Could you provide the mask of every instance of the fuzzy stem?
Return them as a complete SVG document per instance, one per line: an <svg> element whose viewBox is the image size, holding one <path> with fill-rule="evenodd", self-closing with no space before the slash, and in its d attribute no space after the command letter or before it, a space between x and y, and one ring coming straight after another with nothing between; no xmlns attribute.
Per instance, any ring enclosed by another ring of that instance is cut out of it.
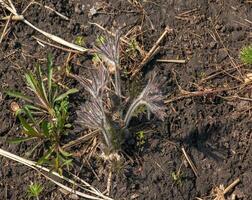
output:
<svg viewBox="0 0 252 200"><path fill-rule="evenodd" d="M119 57L115 63L115 90L116 94L119 98L119 105L123 104L122 103L122 101L121 96L122 98L121 89L121 83L120 70ZM121 118L123 114L123 113L121 112L123 111L119 112L120 116Z"/></svg>
<svg viewBox="0 0 252 200"><path fill-rule="evenodd" d="M109 133L111 125L110 127L110 125L108 121L104 110L103 103L102 99L100 98L99 97L99 96L94 97L97 98L99 104L104 117L103 118L103 122L101 130L107 146L110 148L112 144L111 141L111 136L110 136L111 134Z"/></svg>
<svg viewBox="0 0 252 200"><path fill-rule="evenodd" d="M120 73L118 68L116 66L115 77L115 90L117 91L115 91L117 95L121 98L121 86Z"/></svg>
<svg viewBox="0 0 252 200"><path fill-rule="evenodd" d="M142 102L142 96L141 96L137 98L131 105L128 110L124 119L125 127L126 127L128 126L134 112L136 108L142 104L145 104L143 100Z"/></svg>
<svg viewBox="0 0 252 200"><path fill-rule="evenodd" d="M112 146L111 139L109 131L110 131L109 127L111 127L106 123L108 122L105 122L103 127L102 132L104 138L107 146L110 148Z"/></svg>

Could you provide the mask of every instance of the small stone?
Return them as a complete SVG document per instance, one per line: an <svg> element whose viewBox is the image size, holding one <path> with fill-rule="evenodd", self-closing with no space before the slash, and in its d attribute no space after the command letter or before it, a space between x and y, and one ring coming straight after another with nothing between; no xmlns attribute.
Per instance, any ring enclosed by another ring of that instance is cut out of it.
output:
<svg viewBox="0 0 252 200"><path fill-rule="evenodd" d="M93 6L89 11L89 15L90 17L94 16L97 12L97 9Z"/></svg>
<svg viewBox="0 0 252 200"><path fill-rule="evenodd" d="M20 108L20 107L17 102L11 102L10 109L11 107L11 111L15 113L16 112L21 109Z"/></svg>
<svg viewBox="0 0 252 200"><path fill-rule="evenodd" d="M131 195L130 199L133 200L139 197L140 195L136 193L132 195Z"/></svg>

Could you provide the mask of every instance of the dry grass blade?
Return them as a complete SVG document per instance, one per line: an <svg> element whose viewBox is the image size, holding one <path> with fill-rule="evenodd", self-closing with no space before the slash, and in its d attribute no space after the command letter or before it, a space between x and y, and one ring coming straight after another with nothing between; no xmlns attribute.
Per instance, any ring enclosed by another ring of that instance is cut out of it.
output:
<svg viewBox="0 0 252 200"><path fill-rule="evenodd" d="M7 30L11 17L10 15L10 17L7 21L3 30L2 34L0 38L0 44L1 44L4 37L7 33L8 31Z"/></svg>
<svg viewBox="0 0 252 200"><path fill-rule="evenodd" d="M196 177L198 177L197 168L196 167L188 155L183 147L182 146L182 151L185 157L192 169Z"/></svg>
<svg viewBox="0 0 252 200"><path fill-rule="evenodd" d="M216 200L225 200L225 195L232 189L240 182L240 180L238 177L237 179L230 184L230 185L225 188L224 187L222 184L220 187L215 188L215 194L216 192L215 196L217 196L213 199Z"/></svg>
<svg viewBox="0 0 252 200"><path fill-rule="evenodd" d="M186 60L182 60L168 59L158 59L155 61L163 63L172 63L185 64L186 62Z"/></svg>
<svg viewBox="0 0 252 200"><path fill-rule="evenodd" d="M71 141L63 146L62 148L64 149L68 149L72 147L80 144L92 138L93 137L95 137L99 132L99 130L95 130L91 132L87 134L86 134L83 136L73 141Z"/></svg>
<svg viewBox="0 0 252 200"><path fill-rule="evenodd" d="M21 21L22 21L29 26L42 34L52 40L64 46L66 46L73 49L81 52L85 52L89 51L89 50L85 48L75 44L68 42L65 40L59 37L46 32L38 28L32 24L24 18L22 16ZM0 4L3 5L1 6L11 12L14 16L20 16L17 12L11 1L9 0L9 4L2 0L0 0Z"/></svg>
<svg viewBox="0 0 252 200"><path fill-rule="evenodd" d="M160 48L159 45L161 42L165 37L168 33L173 32L171 31L173 30L168 27L166 27L164 31L157 41L155 43L153 46L144 58L138 67L133 69L131 72L132 72L132 75L130 76L134 77L143 67L145 65L157 54Z"/></svg>
<svg viewBox="0 0 252 200"><path fill-rule="evenodd" d="M39 165L32 161L28 160L16 155L2 149L0 149L0 155L18 162L23 164L31 168L36 170L42 174L47 178L65 190L87 199L98 200L114 200L104 195L99 191L83 180L76 176L73 177L85 185L82 186L74 181L66 177L62 176L55 172L51 172L49 169ZM61 179L62 180L66 181L74 186L79 186L77 187L81 188L87 192L91 193L92 194L87 194L76 190L69 187L59 182L45 174L46 171L47 175L49 173Z"/></svg>
<svg viewBox="0 0 252 200"><path fill-rule="evenodd" d="M107 32L108 34L114 37L115 37L115 34L110 31L106 29L100 25L96 23L90 22L88 22L89 24L94 25L100 29ZM125 44L130 45L130 43L127 39L126 37L120 37L120 41L124 43ZM144 50L142 50L138 45L136 48L139 53L143 56L146 54Z"/></svg>

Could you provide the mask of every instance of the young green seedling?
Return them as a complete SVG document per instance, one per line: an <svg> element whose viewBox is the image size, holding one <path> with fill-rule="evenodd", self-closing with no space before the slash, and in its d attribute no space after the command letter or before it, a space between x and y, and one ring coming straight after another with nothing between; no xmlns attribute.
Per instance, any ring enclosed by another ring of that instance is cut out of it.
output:
<svg viewBox="0 0 252 200"><path fill-rule="evenodd" d="M243 63L244 62L246 64L252 64L252 46L248 46L243 48L242 49L240 53L240 57Z"/></svg>
<svg viewBox="0 0 252 200"><path fill-rule="evenodd" d="M28 188L27 191L28 197L31 198L37 198L35 199L39 200L39 197L43 190L43 188L41 184L37 183L31 183Z"/></svg>
<svg viewBox="0 0 252 200"><path fill-rule="evenodd" d="M25 74L26 82L29 89L33 92L34 96L29 96L19 92L13 91L7 91L7 95L24 100L27 103L15 112L23 128L23 132L27 137L17 138L10 140L13 143L18 143L30 140L33 140L37 142L30 152L26 154L31 154L36 148L42 145L44 146L44 155L37 161L41 164L46 163L52 165L53 168L61 172L61 167L65 165L69 166L71 162L70 155L61 148L61 140L62 136L67 134L66 130L69 126L68 122L68 95L69 95L78 91L77 89L71 89L63 93L59 93L59 86L53 82L53 65L51 56L48 56L47 74L44 77L40 66L36 67L35 75L30 71Z"/></svg>

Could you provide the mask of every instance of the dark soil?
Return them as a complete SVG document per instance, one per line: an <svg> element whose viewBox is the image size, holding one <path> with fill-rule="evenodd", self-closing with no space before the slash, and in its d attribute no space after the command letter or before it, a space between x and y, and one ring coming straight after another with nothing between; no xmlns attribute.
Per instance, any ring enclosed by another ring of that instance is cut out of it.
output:
<svg viewBox="0 0 252 200"><path fill-rule="evenodd" d="M168 116L165 122L158 122L154 119L144 127L150 130L146 132L144 146L136 150L132 156L133 161L126 164L119 174L114 172L111 197L115 199L165 199L188 200L199 198L206 199L211 199L212 190L222 184L226 187L239 177L240 183L225 196L229 199L234 195L238 199L248 200L252 198L252 140L251 101L233 97L237 95L249 99L252 94L249 85L242 87L241 82L246 74L252 70L247 66L240 65L239 56L239 50L252 42L252 5L249 1L237 0L175 0L141 1L109 0L105 1L87 0L44 0L42 4L53 8L70 19L69 21L63 19L54 13L36 4L32 5L24 14L25 18L41 29L73 42L77 36L85 36L86 46L91 46L97 35L102 33L97 27L87 22L95 22L107 28L125 26L124 32L135 26L141 26L143 33L137 40L147 52L163 32L166 25L174 30L168 35L162 45L162 49L156 57L143 68L142 72L147 72L157 67L167 79L167 84L164 90L169 100L168 107ZM19 123L15 118L10 109L10 103L14 100L5 95L3 91L8 88L19 90L24 90L25 86L23 76L25 69L32 69L35 63L45 63L45 59L48 53L52 51L56 66L63 66L68 56L68 52L48 46L43 47L37 43L33 36L47 40L40 34L23 23L12 21L9 26L10 29L0 45L0 148L7 150L18 155L23 156L29 144L11 145L5 140L9 137L16 136L20 133ZM26 190L30 182L43 181L45 189L42 199L69 199L53 184L43 179L34 171L20 164L0 156L0 199L27 199ZM96 179L89 166L84 163L82 171L75 170L80 176L102 191L106 188L108 175L105 169L102 174L96 159L89 161L101 180ZM90 58L84 55L76 55L71 64L75 73L79 73L83 70L81 66L90 64ZM197 178L186 161L181 150L183 146L197 168L198 176ZM186 59L186 64L158 63L155 59ZM71 100L71 114L75 117L75 112L82 96L74 96ZM202 94L183 98L179 86L184 90L192 92L201 90ZM14 1L19 13L28 5L28 1ZM203 96L206 91L235 87L239 88L220 92L213 92ZM89 16L88 13L93 6L101 9L93 16ZM180 181L176 181L171 174L181 171ZM76 155L82 153L82 147L71 149ZM6 22L0 21L0 28L2 33ZM6 15L5 11L0 8L0 18ZM82 134L73 132L72 134L75 139ZM130 68L133 61L124 61ZM145 120L138 120L141 126ZM72 80L67 80L65 84L70 84Z"/></svg>

